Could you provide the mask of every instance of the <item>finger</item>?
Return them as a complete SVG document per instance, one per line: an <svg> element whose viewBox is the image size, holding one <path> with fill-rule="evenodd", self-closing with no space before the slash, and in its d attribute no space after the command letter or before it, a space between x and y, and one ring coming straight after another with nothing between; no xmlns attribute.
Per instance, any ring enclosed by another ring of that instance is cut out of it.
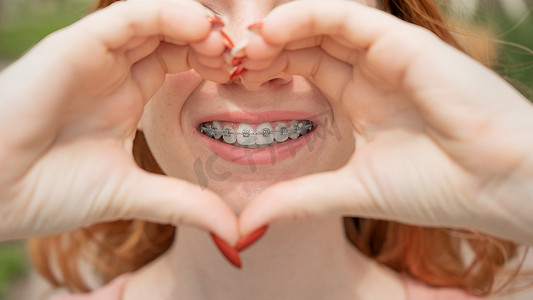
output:
<svg viewBox="0 0 533 300"><path fill-rule="evenodd" d="M133 80L137 85L142 94L144 99L148 101L164 82L166 73L175 73L187 71L191 68L187 58L189 51L188 47L175 45L166 43L162 43L153 53L134 64L131 68L131 75Z"/></svg>
<svg viewBox="0 0 533 300"><path fill-rule="evenodd" d="M193 42L189 45L195 50L195 52L203 56L212 57L219 57L223 54L226 49L226 46L222 37L219 30L212 30L209 34L205 39L198 42Z"/></svg>
<svg viewBox="0 0 533 300"><path fill-rule="evenodd" d="M206 79L216 82L222 83L227 81L229 77L228 73L221 68L211 68L202 64L190 50L190 48L185 46L179 46L167 43L162 43L153 53L133 65L131 69L131 74L132 78L139 88L142 93L143 97L147 101L151 98L163 83L165 79L165 75L187 71L193 68Z"/></svg>
<svg viewBox="0 0 533 300"><path fill-rule="evenodd" d="M285 45L270 44L264 40L262 36L256 35L251 37L249 43L246 48L245 51L247 57L254 60L261 60L270 59L276 56L283 50L296 50L300 49L316 47L321 45L324 38L324 35L317 35L294 40L289 42Z"/></svg>
<svg viewBox="0 0 533 300"><path fill-rule="evenodd" d="M292 42L287 45L273 56L260 58L254 57L252 55L243 60L243 65L249 70L258 70L267 68L280 56L281 50L285 51L289 50L295 53L296 50L304 50L308 48L321 48L326 53L339 60L354 65L357 60L358 53L352 49L338 41L337 38L319 36L318 38L304 39Z"/></svg>
<svg viewBox="0 0 533 300"><path fill-rule="evenodd" d="M280 53L278 53L274 56L270 57L258 60L259 59L254 59L247 57L242 60L242 66L248 69L249 70L263 70L267 69L277 60L280 55Z"/></svg>
<svg viewBox="0 0 533 300"><path fill-rule="evenodd" d="M127 50L125 54L130 64L134 64L134 63L151 54L160 46L161 42L158 37L143 37L143 38L135 39L136 45ZM142 39L142 43L140 40Z"/></svg>
<svg viewBox="0 0 533 300"><path fill-rule="evenodd" d="M198 63L210 68L216 69L220 69L224 68L227 64L223 58L221 56L217 57L212 57L206 56L199 54L194 51L189 54L192 56L194 56L194 60L198 62Z"/></svg>
<svg viewBox="0 0 533 300"><path fill-rule="evenodd" d="M124 51L132 50L138 47L143 45L149 38L153 38L159 41L159 39L158 38L154 36L152 37L147 37L143 36L141 37L137 37L133 38L120 48L123 49L124 49Z"/></svg>
<svg viewBox="0 0 533 300"><path fill-rule="evenodd" d="M276 8L263 20L263 25L260 36L254 36L248 46L249 56L259 60L271 57L279 51L279 47L293 43L291 49L303 42L310 43L327 43L324 48L328 51L333 51L331 40L335 41L336 45L356 51L365 52L371 68L370 73L375 73L383 81L396 85L401 83L406 70L413 61L430 51L426 49L440 40L433 34L419 27L402 21L382 11L351 1L330 1L327 6L321 1L296 1ZM341 50L344 54L339 57L333 53L329 53L338 58L343 57L347 59L346 50ZM330 36L321 42L320 36ZM391 49L395 49L394 55L391 55ZM426 47L419 47L422 42Z"/></svg>
<svg viewBox="0 0 533 300"><path fill-rule="evenodd" d="M326 5L321 1L296 1L276 8L263 20L263 25L261 32L265 40L275 45L283 45L296 40L312 37L319 35L340 36L344 37L346 41L350 42L350 46L360 49L367 49L386 32L403 25L396 18L384 12L353 1L331 1Z"/></svg>
<svg viewBox="0 0 533 300"><path fill-rule="evenodd" d="M136 85L142 94L142 99L144 99L145 104L156 92L159 88L163 84L165 79L165 75L168 69L162 62L161 58L155 53L134 64L131 68L131 76L133 81Z"/></svg>
<svg viewBox="0 0 533 300"><path fill-rule="evenodd" d="M248 57L245 61L247 69L256 69L267 68L278 55L284 50L302 50L308 48L320 47L328 54L335 58L345 62L353 64L356 60L354 58L358 53L348 46L342 37L334 37L319 35L289 42L288 44L283 47L272 46L263 44L260 42L250 45L247 49Z"/></svg>
<svg viewBox="0 0 533 300"><path fill-rule="evenodd" d="M212 68L203 64L204 63L200 62L194 52L191 52L189 56L189 63L204 79L212 81L218 83L224 83L228 81L230 76L227 70L223 67Z"/></svg>
<svg viewBox="0 0 533 300"><path fill-rule="evenodd" d="M141 170L134 170L122 184L121 189L116 198L126 201L113 201L109 210L119 212L121 218L134 218L143 219L158 223L180 226L193 226L209 232L213 232L228 243L234 244L238 241L237 220L235 215L228 205L215 194L208 190L203 190L199 186L167 176L151 174Z"/></svg>
<svg viewBox="0 0 533 300"><path fill-rule="evenodd" d="M356 215L366 211L364 199L368 199L365 189L349 172L342 170L312 175L276 184L267 189L255 199L244 209L239 218L239 227L241 235L245 236L262 226L285 220L292 220L316 217L333 214L344 215ZM367 211L364 215L373 215Z"/></svg>
<svg viewBox="0 0 533 300"><path fill-rule="evenodd" d="M206 9L192 9L183 4L190 1L127 1L118 2L87 17L73 27L82 29L98 39L104 47L110 50L119 49L136 37L160 36L162 40L174 42L184 41L186 42L199 41L207 37L211 29L211 24L206 17L210 12Z"/></svg>
<svg viewBox="0 0 533 300"><path fill-rule="evenodd" d="M177 46L186 46L182 43L176 43L166 40L162 40L157 36L151 36L149 37L141 37L135 38L129 42L122 48L125 49L126 55L131 63L133 63L151 54L162 44L173 44ZM212 31L208 38L205 40L197 43L191 44L191 48L195 49L195 53L200 57L205 58L206 65L215 67L224 63L224 60L220 57L225 48L224 42L220 36L216 31Z"/></svg>
<svg viewBox="0 0 533 300"><path fill-rule="evenodd" d="M374 8L351 1L333 1L328 2L327 6L320 1L296 1L276 8L264 19L260 37L255 37L250 43L249 47L252 51L254 46L260 48L259 44L263 43L266 49L300 42L305 41L317 44L317 37L322 35L329 36L339 44L349 48L368 52L369 65L375 65L374 70L381 70L380 75L387 75L394 79L402 78L397 74L403 74L409 65L413 63L413 59L422 57L427 58L430 52L435 58L437 51L447 58L438 60L434 58L433 62L441 61L444 65L455 59L465 60L465 56L458 55L459 51L444 51L450 49L435 35L421 27L400 20L387 13ZM254 51L256 55L262 55L262 51ZM265 50L264 54L269 56L269 51ZM398 80L389 80L390 83ZM323 47L329 53L338 58Z"/></svg>

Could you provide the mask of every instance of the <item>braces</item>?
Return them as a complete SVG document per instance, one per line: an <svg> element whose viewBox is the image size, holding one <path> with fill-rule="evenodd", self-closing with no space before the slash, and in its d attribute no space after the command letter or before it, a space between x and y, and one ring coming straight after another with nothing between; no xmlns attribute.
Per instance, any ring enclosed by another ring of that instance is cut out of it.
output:
<svg viewBox="0 0 533 300"><path fill-rule="evenodd" d="M212 125L200 124L199 129L201 132L213 136L220 134L223 136L229 136L232 134L237 135L241 135L244 137L248 137L252 135L261 135L267 137L274 133L278 133L282 135L288 135L290 130L294 133L300 134L304 131L306 133L313 128L313 123L307 120L299 122L296 126L291 126L291 128L283 127L279 130L272 130L265 128L258 132L251 132L248 130L244 130L241 132L234 132L228 128L220 130L213 128Z"/></svg>

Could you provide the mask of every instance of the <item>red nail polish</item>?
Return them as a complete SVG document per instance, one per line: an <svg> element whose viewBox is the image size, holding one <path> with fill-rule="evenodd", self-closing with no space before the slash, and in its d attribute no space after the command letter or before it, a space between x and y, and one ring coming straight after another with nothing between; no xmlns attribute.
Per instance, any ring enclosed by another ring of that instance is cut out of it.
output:
<svg viewBox="0 0 533 300"><path fill-rule="evenodd" d="M235 249L240 252L247 248L261 237L262 237L267 230L268 229L268 225L264 225L266 226L261 227L239 241L236 246Z"/></svg>
<svg viewBox="0 0 533 300"><path fill-rule="evenodd" d="M247 29L255 33L259 33L261 29L262 25L263 27L263 22L257 22L255 23L254 23L250 25L249 25Z"/></svg>
<svg viewBox="0 0 533 300"><path fill-rule="evenodd" d="M222 253L228 260L230 262L236 267L240 269L242 265L241 262L240 257L238 253L235 249L230 246L224 241L214 234L210 233L211 236L214 242L218 248Z"/></svg>
<svg viewBox="0 0 533 300"><path fill-rule="evenodd" d="M233 43L227 34L222 30L220 30L220 32L223 38L226 45L229 49L233 49L234 45Z"/></svg>
<svg viewBox="0 0 533 300"><path fill-rule="evenodd" d="M232 75L231 73L230 80L231 81L235 80L238 76L237 74L239 70L236 70Z"/></svg>
<svg viewBox="0 0 533 300"><path fill-rule="evenodd" d="M241 63L242 61L245 57L235 57L231 60L231 64L234 66L235 66Z"/></svg>
<svg viewBox="0 0 533 300"><path fill-rule="evenodd" d="M208 16L208 21L211 22L212 26L212 28L220 28L225 26L224 22L219 17L215 16Z"/></svg>
<svg viewBox="0 0 533 300"><path fill-rule="evenodd" d="M246 68L241 68L239 67L238 69L234 71L232 75L230 76L230 80L232 81L239 77L241 75L248 71L247 70Z"/></svg>
<svg viewBox="0 0 533 300"><path fill-rule="evenodd" d="M248 69L244 68L242 68L237 74L237 76L240 76L248 71Z"/></svg>

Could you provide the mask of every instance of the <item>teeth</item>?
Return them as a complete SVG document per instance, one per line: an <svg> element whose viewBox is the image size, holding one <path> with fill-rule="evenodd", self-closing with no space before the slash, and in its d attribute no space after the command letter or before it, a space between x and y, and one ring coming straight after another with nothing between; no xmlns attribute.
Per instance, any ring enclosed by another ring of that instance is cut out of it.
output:
<svg viewBox="0 0 533 300"><path fill-rule="evenodd" d="M233 144L234 146L243 148L247 148L247 146L241 144L237 141L234 143Z"/></svg>
<svg viewBox="0 0 533 300"><path fill-rule="evenodd" d="M210 126L209 125L208 130L203 130L201 131L209 137L213 137L213 133L212 126Z"/></svg>
<svg viewBox="0 0 533 300"><path fill-rule="evenodd" d="M287 140L289 136L289 129L285 123L278 123L276 126L275 132L274 135L274 139L278 142L283 142Z"/></svg>
<svg viewBox="0 0 533 300"><path fill-rule="evenodd" d="M256 130L257 134L258 133L256 136L256 141L255 143L259 145L270 144L273 142L274 137L272 131L272 126L267 122L268 123L263 123L258 126Z"/></svg>
<svg viewBox="0 0 533 300"><path fill-rule="evenodd" d="M293 120L288 127L285 122L278 122L273 130L270 122L265 122L258 125L255 130L251 125L244 123L240 123L236 131L232 125L227 123L222 127L221 121L214 121L211 123L202 123L199 127L200 131L209 137L222 141L228 144L243 148L254 149L266 147L287 141L289 138L292 140L308 133L313 127L313 122L306 120Z"/></svg>
<svg viewBox="0 0 533 300"><path fill-rule="evenodd" d="M237 135L237 141L242 145L251 145L256 143L256 135L252 134L254 133L253 127L249 125L244 123L241 123L238 127L237 132L241 133Z"/></svg>
<svg viewBox="0 0 533 300"><path fill-rule="evenodd" d="M294 139L298 138L299 134L298 130L297 132L299 122L295 120L293 120L290 125L289 132L289 138Z"/></svg>
<svg viewBox="0 0 533 300"><path fill-rule="evenodd" d="M225 125L223 130L222 133L223 141L229 144L234 144L237 139L236 135L233 132L233 128L229 125Z"/></svg>
<svg viewBox="0 0 533 300"><path fill-rule="evenodd" d="M301 129L300 135L304 135L308 133L307 132L310 130L304 127Z"/></svg>
<svg viewBox="0 0 533 300"><path fill-rule="evenodd" d="M222 127L220 123L218 121L214 121L213 123L212 121L212 126L216 131L216 133L212 136L216 139L219 139L222 135L221 130L222 132Z"/></svg>

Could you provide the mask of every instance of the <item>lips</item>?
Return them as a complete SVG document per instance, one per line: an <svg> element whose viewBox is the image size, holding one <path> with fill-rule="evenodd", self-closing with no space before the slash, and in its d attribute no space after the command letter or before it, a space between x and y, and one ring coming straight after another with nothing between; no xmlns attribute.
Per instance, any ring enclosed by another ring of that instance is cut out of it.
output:
<svg viewBox="0 0 533 300"><path fill-rule="evenodd" d="M268 111L259 113L243 112L239 111L208 115L197 121L197 126L194 133L210 150L226 161L241 165L264 165L277 163L297 154L311 139L317 123L312 121L316 117L309 113L300 111Z"/></svg>

